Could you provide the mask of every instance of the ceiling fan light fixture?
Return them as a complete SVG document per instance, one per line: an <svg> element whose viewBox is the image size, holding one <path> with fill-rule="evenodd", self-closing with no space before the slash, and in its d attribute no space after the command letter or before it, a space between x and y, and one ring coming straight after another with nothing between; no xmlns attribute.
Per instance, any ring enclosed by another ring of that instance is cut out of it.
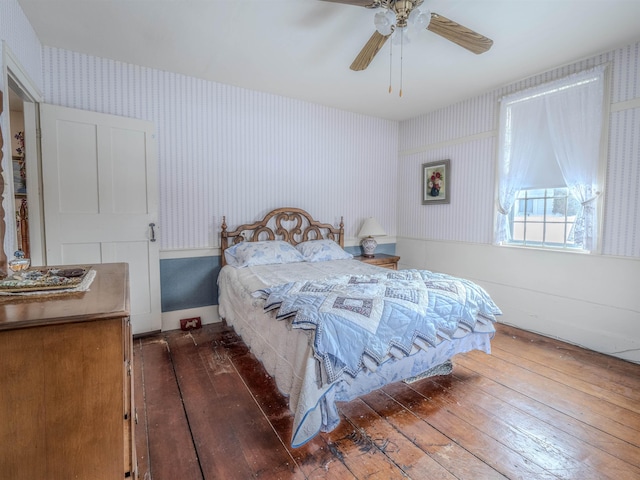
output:
<svg viewBox="0 0 640 480"><path fill-rule="evenodd" d="M428 27L431 20L431 13L429 10L425 10L418 8L413 9L409 15L409 21L414 28L419 29L425 29Z"/></svg>
<svg viewBox="0 0 640 480"><path fill-rule="evenodd" d="M396 16L394 12L386 8L385 10L377 12L374 17L374 24L376 29L381 35L386 36L390 35L394 30L396 22Z"/></svg>

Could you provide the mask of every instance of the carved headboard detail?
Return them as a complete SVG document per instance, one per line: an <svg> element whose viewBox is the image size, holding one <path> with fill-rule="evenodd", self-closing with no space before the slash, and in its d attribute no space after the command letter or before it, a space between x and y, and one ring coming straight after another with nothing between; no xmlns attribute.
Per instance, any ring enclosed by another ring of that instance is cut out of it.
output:
<svg viewBox="0 0 640 480"><path fill-rule="evenodd" d="M221 230L221 254L222 266L226 264L224 253L225 249L242 241L282 240L295 246L304 241L320 239L330 239L335 241L344 249L344 225L342 217L338 228L330 224L318 222L312 218L310 214L299 208L288 207L276 209L270 212L261 220L251 224L244 224L231 231L227 231L226 219L223 215Z"/></svg>

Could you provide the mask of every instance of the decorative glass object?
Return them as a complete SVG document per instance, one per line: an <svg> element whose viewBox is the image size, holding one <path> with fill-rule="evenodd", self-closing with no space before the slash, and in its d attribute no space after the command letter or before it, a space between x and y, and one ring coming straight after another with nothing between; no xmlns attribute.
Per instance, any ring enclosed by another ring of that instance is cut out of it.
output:
<svg viewBox="0 0 640 480"><path fill-rule="evenodd" d="M30 259L24 257L24 252L20 249L13 253L15 258L9 261L8 264L9 268L12 272L17 273L25 270L29 268L31 263Z"/></svg>

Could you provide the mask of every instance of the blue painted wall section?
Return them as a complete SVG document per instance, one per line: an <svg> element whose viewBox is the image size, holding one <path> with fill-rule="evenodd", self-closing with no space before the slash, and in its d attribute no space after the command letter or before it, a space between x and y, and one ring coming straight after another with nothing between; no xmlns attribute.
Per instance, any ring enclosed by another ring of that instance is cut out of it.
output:
<svg viewBox="0 0 640 480"><path fill-rule="evenodd" d="M214 305L218 305L218 292L217 279L221 267L220 256L211 256L207 257L200 257L169 259L160 260L161 302L162 312L167 312ZM376 249L376 253L395 255L395 244L380 244ZM363 254L360 246L344 247L350 253L357 256Z"/></svg>
<svg viewBox="0 0 640 480"><path fill-rule="evenodd" d="M391 244L380 244L376 247L375 252L377 254L384 254L395 255L396 245L395 243ZM343 249L355 256L363 255L363 251L362 247L358 245L359 246L348 246Z"/></svg>
<svg viewBox="0 0 640 480"><path fill-rule="evenodd" d="M172 259L161 259L160 264L161 298L161 307L164 312L194 308L218 304L218 295L217 278L221 267L219 256L184 258Z"/></svg>

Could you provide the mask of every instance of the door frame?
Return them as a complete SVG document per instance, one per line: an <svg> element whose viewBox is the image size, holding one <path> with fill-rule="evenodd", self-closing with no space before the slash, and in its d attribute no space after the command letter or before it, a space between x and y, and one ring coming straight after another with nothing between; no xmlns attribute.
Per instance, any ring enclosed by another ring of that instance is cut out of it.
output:
<svg viewBox="0 0 640 480"><path fill-rule="evenodd" d="M29 181L29 239L31 251L31 260L33 265L46 265L42 187L39 115L39 105L43 100L42 93L24 69L5 41L2 42L3 66L2 74L6 91L10 89L17 93L23 100L24 114L26 173ZM5 208L5 222L6 228L5 235L11 235L12 239L1 239L4 243L1 247L10 246L9 251L5 251L8 259L12 258L17 238L15 222L15 207L13 203L13 187L12 182L5 178L5 192L2 201ZM10 124L9 95L4 95L6 118L5 126L10 135L11 129ZM9 138L8 159L11 160L11 138ZM5 175L10 170L6 168ZM6 199L12 200L7 203ZM12 164L7 160L8 165Z"/></svg>

